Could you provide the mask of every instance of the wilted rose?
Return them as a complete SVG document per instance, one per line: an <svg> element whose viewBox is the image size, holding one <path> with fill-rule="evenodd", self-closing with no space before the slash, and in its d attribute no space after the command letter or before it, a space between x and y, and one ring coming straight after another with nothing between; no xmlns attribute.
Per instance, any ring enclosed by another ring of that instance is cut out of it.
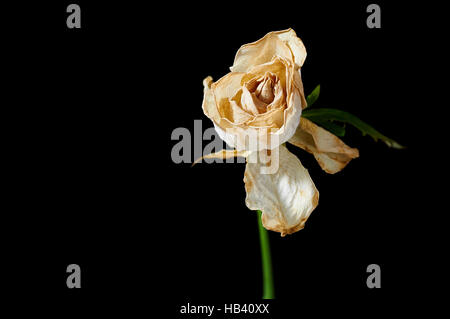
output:
<svg viewBox="0 0 450 319"><path fill-rule="evenodd" d="M283 236L297 231L303 228L307 219L318 204L319 194L307 171L296 156L289 151L283 143L288 142L313 154L324 171L330 173L335 173L341 170L354 158L359 156L358 150L349 147L334 135L301 116L302 110L306 105L300 71L306 57L306 50L302 42L291 28L285 31L271 32L256 42L244 45L238 50L230 73L215 82L208 76L204 81L203 111L213 122L216 130L222 139L236 150L224 150L204 156L210 158L224 158L242 156L247 158L244 180L247 195L246 204L249 209L262 211L262 222L265 228L279 232ZM272 174L261 174L262 169L268 165L255 155L263 152L272 153L268 150L276 150L279 155L279 168ZM248 137L257 139L257 145L248 143Z"/></svg>
<svg viewBox="0 0 450 319"><path fill-rule="evenodd" d="M204 92L203 111L212 120L219 135L227 144L239 150L257 150L272 149L289 140L295 132L299 122L302 110L306 105L300 71L306 56L306 50L302 42L293 29L269 33L258 41L244 45L238 50L231 71L215 83L210 76L204 80ZM249 145L248 137L258 140L254 145Z"/></svg>

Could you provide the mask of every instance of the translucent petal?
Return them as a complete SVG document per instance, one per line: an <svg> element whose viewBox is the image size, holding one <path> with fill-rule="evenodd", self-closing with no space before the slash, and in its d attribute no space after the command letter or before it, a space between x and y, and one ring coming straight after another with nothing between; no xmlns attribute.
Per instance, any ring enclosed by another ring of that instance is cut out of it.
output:
<svg viewBox="0 0 450 319"><path fill-rule="evenodd" d="M313 154L318 162L322 169L328 173L333 174L340 171L353 159L359 157L359 153L358 149L349 147L341 140L333 134L318 126L312 122L305 118L301 118L300 123L295 133L288 142L303 149Z"/></svg>
<svg viewBox="0 0 450 319"><path fill-rule="evenodd" d="M289 152L285 146L280 146L278 149L279 166L277 171L272 174L262 174L260 169L264 166L259 159L254 163L253 152L252 158L248 157L244 178L246 193L246 205L250 210L262 210L262 222L265 228L273 231L280 232L282 236L293 233L303 228L307 219L318 204L319 194L307 171L296 156Z"/></svg>

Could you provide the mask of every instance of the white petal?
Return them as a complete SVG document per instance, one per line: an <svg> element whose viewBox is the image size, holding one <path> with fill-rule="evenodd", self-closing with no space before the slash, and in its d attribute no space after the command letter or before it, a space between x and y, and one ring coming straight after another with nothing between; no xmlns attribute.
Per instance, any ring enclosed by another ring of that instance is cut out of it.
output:
<svg viewBox="0 0 450 319"><path fill-rule="evenodd" d="M293 233L303 228L307 219L318 203L319 194L307 171L296 156L289 152L285 146L278 147L279 155L279 166L277 172L272 174L261 174L261 168L265 166L259 161L253 164L249 157L244 176L245 187L247 195L246 200L246 205L250 210L262 210L262 222L265 228L269 230L280 232L282 236Z"/></svg>

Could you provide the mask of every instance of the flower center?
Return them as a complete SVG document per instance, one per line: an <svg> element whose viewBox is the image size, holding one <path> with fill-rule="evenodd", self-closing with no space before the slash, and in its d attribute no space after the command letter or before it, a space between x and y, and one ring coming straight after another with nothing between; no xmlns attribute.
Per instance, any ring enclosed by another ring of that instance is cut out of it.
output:
<svg viewBox="0 0 450 319"><path fill-rule="evenodd" d="M254 93L259 100L267 104L270 104L274 99L274 88L276 79L276 75L266 74L262 80L260 80L258 85Z"/></svg>
<svg viewBox="0 0 450 319"><path fill-rule="evenodd" d="M266 72L266 73L245 83L243 89L233 98L236 102L239 98L241 108L249 114L256 116L260 114L263 114L272 109L280 106L280 99L282 99L283 94L279 78L274 74L270 72Z"/></svg>

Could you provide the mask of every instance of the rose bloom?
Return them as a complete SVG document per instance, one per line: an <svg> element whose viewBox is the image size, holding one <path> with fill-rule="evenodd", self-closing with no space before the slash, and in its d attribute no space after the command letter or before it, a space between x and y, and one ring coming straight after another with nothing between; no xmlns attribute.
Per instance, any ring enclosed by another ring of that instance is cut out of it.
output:
<svg viewBox="0 0 450 319"><path fill-rule="evenodd" d="M306 51L302 42L295 34L293 30L271 32L258 41L242 46L237 53L230 73L229 73L213 84L211 76L205 79L205 96L203 107L205 114L212 120L219 135L227 144L239 150L250 149L245 140L246 136L257 136L258 140L257 147L260 150L267 148L274 148L287 141L294 134L299 122L302 110L306 105L300 72L300 68L306 57Z"/></svg>
<svg viewBox="0 0 450 319"><path fill-rule="evenodd" d="M318 203L319 194L307 171L296 156L289 152L284 143L289 142L313 154L323 169L329 173L335 173L343 169L348 162L359 155L357 149L350 148L334 135L306 119L301 118L302 110L307 106L301 78L301 68L306 58L306 50L304 44L292 29L282 31L271 32L258 41L244 45L238 50L230 73L215 82L208 76L204 81L204 98L202 107L206 116L211 119L219 136L230 146L236 149L232 151L225 150L205 156L226 158L233 156L243 156L254 160L247 160L244 179L247 196L246 204L249 209L262 211L262 223L266 229L280 232L282 236L295 232L303 228L307 219ZM275 150L279 157L279 168L274 174L261 174L261 168L268 165L253 155L263 152L271 153ZM249 138L255 138L257 143L249 143Z"/></svg>

